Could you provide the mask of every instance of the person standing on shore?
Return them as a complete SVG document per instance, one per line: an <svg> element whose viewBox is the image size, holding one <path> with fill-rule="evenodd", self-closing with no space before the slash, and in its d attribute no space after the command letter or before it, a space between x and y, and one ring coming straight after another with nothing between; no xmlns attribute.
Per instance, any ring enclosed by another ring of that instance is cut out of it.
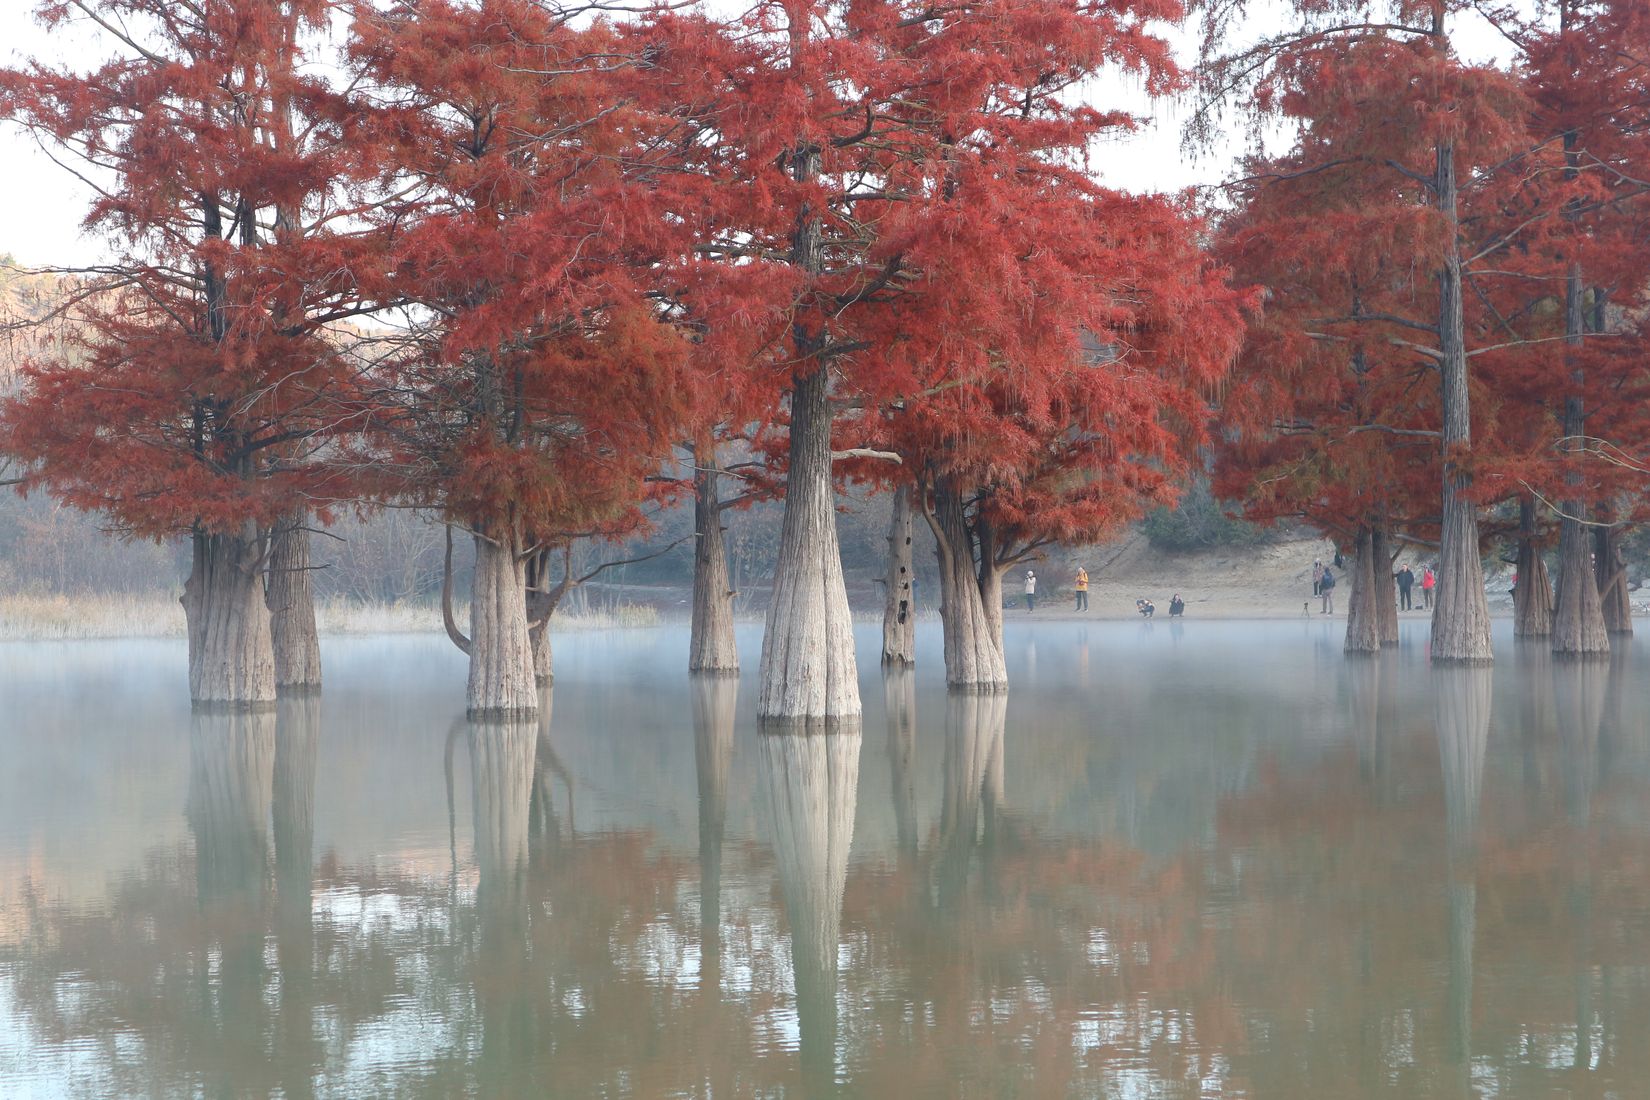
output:
<svg viewBox="0 0 1650 1100"><path fill-rule="evenodd" d="M1323 572L1320 583L1320 592L1322 604L1321 614L1334 615L1334 606L1333 597L1336 580L1334 573L1326 567Z"/></svg>
<svg viewBox="0 0 1650 1100"><path fill-rule="evenodd" d="M1412 590L1415 580L1413 572L1409 566L1405 564L1395 575L1399 597L1399 610L1412 610Z"/></svg>
<svg viewBox="0 0 1650 1100"><path fill-rule="evenodd" d="M1428 565L1424 569L1421 582L1424 608L1430 611L1433 607L1434 591L1436 585L1436 575L1432 567Z"/></svg>
<svg viewBox="0 0 1650 1100"><path fill-rule="evenodd" d="M1321 560L1315 560L1313 567L1313 597L1321 596L1321 586L1324 573L1324 569Z"/></svg>
<svg viewBox="0 0 1650 1100"><path fill-rule="evenodd" d="M1085 567L1079 565L1075 580L1075 590L1076 604L1074 610L1080 612L1088 610L1088 596L1089 578Z"/></svg>
<svg viewBox="0 0 1650 1100"><path fill-rule="evenodd" d="M1035 611L1035 597L1037 580L1033 570L1029 569L1025 573L1024 596L1028 613Z"/></svg>

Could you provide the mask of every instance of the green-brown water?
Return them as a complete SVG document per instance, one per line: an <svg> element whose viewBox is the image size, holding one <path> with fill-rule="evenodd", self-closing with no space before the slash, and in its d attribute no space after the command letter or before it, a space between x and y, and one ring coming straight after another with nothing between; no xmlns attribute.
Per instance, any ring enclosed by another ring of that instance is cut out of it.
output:
<svg viewBox="0 0 1650 1100"><path fill-rule="evenodd" d="M87 643L0 648L0 1096L1105 1097L1648 1096L1650 1079L1650 654L1636 644L1610 665L1559 665L1502 637L1494 671L1431 671L1419 622L1379 661L1346 661L1329 623L1010 624L1008 698L947 698L932 629L913 680L864 667L861 727L808 736L762 734L751 713L753 679L694 684L685 673L685 631L558 637L553 704L538 725L473 725L464 721L462 660L440 639L331 640L326 695L253 716L190 715L178 644ZM751 667L760 639L740 637Z"/></svg>

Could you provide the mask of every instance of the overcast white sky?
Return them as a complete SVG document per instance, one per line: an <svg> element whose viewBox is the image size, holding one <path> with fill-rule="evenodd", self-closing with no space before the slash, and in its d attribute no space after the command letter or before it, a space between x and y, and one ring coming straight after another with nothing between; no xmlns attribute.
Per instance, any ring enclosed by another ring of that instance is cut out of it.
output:
<svg viewBox="0 0 1650 1100"><path fill-rule="evenodd" d="M89 197L86 188L43 155L30 138L11 125L0 123L0 254L10 253L21 263L32 266L88 264L103 258L102 242L79 231ZM1152 124L1143 131L1098 151L1093 166L1106 185L1140 191L1164 191L1217 182L1226 177L1241 143L1235 138L1222 155L1189 161L1180 151L1183 110L1174 103L1152 104L1138 89L1118 80L1096 81L1091 96L1112 108L1121 106L1152 117ZM100 57L95 38L86 31L43 31L32 18L33 0L0 0L0 60L12 66L32 56L54 62L67 58L78 67L88 67ZM1462 27L1457 35L1459 45L1468 53L1497 49L1500 44L1483 28ZM1189 65L1193 40L1190 35L1177 35Z"/></svg>

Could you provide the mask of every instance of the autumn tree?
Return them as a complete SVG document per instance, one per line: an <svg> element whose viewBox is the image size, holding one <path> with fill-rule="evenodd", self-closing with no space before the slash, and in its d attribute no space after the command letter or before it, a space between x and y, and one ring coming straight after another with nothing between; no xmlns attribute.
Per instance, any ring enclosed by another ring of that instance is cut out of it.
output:
<svg viewBox="0 0 1650 1100"><path fill-rule="evenodd" d="M1333 96L1311 101L1301 96L1298 146L1285 155L1248 161L1246 177L1229 187L1238 205L1224 220L1214 248L1239 281L1266 287L1264 307L1251 317L1239 363L1223 393L1215 488L1258 523L1286 519L1307 523L1352 550L1345 650L1369 654L1397 641L1397 617L1390 565L1401 542L1436 545L1438 526L1438 398L1430 380L1431 364L1393 324L1430 288L1416 276L1414 256L1432 248L1431 212L1410 200L1410 182L1395 173L1369 173L1360 155L1373 154L1381 119L1392 116L1407 95L1407 79L1390 80L1392 43L1377 38L1317 60ZM1360 141L1359 156L1346 156L1351 141Z"/></svg>
<svg viewBox="0 0 1650 1100"><path fill-rule="evenodd" d="M1417 285L1414 303L1404 312L1377 319L1360 315L1349 302L1346 324L1381 329L1390 340L1401 340L1437 375L1442 456L1438 603L1433 617L1431 655L1435 661L1485 663L1493 659L1479 545L1479 505L1474 494L1470 360L1479 349L1468 349L1466 269L1480 256L1462 219L1463 181L1470 191L1487 170L1524 147L1523 106L1510 76L1492 67L1471 65L1456 55L1450 21L1466 4L1460 0L1298 1L1288 6L1298 20L1285 30L1245 44L1235 36L1249 0L1205 0L1205 55L1199 116L1205 134L1221 119L1220 105L1232 106L1257 120L1341 117L1345 131L1334 149L1316 148L1304 171L1343 165L1393 180L1392 218L1406 221L1419 209L1429 213L1429 244L1415 256L1428 281ZM1370 81L1346 81L1355 48L1372 40L1388 45L1379 56L1386 70L1372 76L1403 110L1378 117L1359 114L1350 90Z"/></svg>
<svg viewBox="0 0 1650 1100"><path fill-rule="evenodd" d="M1498 250L1497 260L1526 274L1520 301L1501 304L1507 326L1545 324L1544 338L1563 343L1509 359L1496 374L1523 396L1541 393L1548 460L1528 470L1531 492L1559 513L1559 558L1552 645L1557 654L1594 655L1609 651L1608 633L1632 630L1618 557L1615 501L1625 496L1633 465L1598 461L1609 454L1595 439L1636 451L1642 435L1641 300L1649 278L1642 243L1643 198L1650 159L1644 124L1650 116L1650 88L1643 71L1650 18L1642 5L1614 0L1561 0L1533 18L1520 21L1510 9L1495 16L1507 39L1517 47L1529 100L1531 148L1516 199L1506 203L1505 215L1541 223L1544 238L1532 244L1509 233L1509 246ZM1552 462L1555 447L1567 457Z"/></svg>
<svg viewBox="0 0 1650 1100"><path fill-rule="evenodd" d="M34 63L0 76L0 105L97 191L84 223L105 235L112 253L65 306L78 329L74 347L43 350L26 366L24 391L4 409L10 449L31 466L27 482L77 507L102 513L125 535L158 539L189 535L193 562L184 591L192 698L201 703L254 704L273 700L277 686L319 682L303 540L312 503L339 495L341 485L317 453L345 424L352 368L329 337L329 326L371 307L353 277L373 239L351 219L356 210L341 183L357 175L362 148L337 93L309 62L331 10L325 0L221 0L183 6L159 0L44 3L39 16L54 29L82 17L112 53L89 73ZM281 648L272 643L271 607Z"/></svg>
<svg viewBox="0 0 1650 1100"><path fill-rule="evenodd" d="M659 223L647 181L629 171L646 131L608 77L616 62L612 30L581 18L588 10L552 9L523 0L440 1L360 13L351 49L368 83L365 97L387 121L379 138L390 162L381 185L401 198L387 210L398 228L393 268L396 291L415 305L405 346L377 373L367 461L376 467L375 492L437 510L473 537L475 553L468 636L454 622L448 581L443 601L448 633L470 659L468 706L476 713L529 712L537 706L531 634L540 615L536 597L549 584L544 551L584 532L613 537L642 520L638 504L679 419L677 375L684 341L650 300L651 236Z"/></svg>
<svg viewBox="0 0 1650 1100"><path fill-rule="evenodd" d="M762 4L728 27L672 16L656 21L654 64L669 73L695 140L714 150L708 166L726 180L723 209L700 250L730 266L774 272L758 292L783 296L784 322L753 369L756 385L782 386L787 406L786 516L764 649L760 712L769 717L844 716L859 712L851 630L832 513L832 476L880 476L851 464L909 457L887 449L883 411L913 409L919 396L963 387L933 422L961 414L951 434L974 428L970 461L1001 438L1029 458L1036 444L1011 438L1013 418L1025 412L1051 447L1014 474L1033 495L1002 507L1041 507L1059 498L1057 464L1085 448L1101 454L1099 402L1086 425L1060 421L1074 412L1070 399L1052 402L1030 359L1047 352L1056 375L1081 371L1081 322L1104 334L1139 320L1118 298L1156 292L1130 250L1164 243L1182 261L1191 224L1169 205L1137 204L1092 186L1083 157L1091 140L1129 125L1125 116L1070 104L1070 89L1102 70L1138 73L1158 92L1173 83L1167 47L1146 29L1161 7L1080 3L929 6L895 3L852 5L794 2ZM1084 523L1056 508L984 576L994 584L1008 564L1050 539L1084 530ZM1109 406L1158 425L1161 407L1147 415L1149 381ZM1124 392L1135 358L1088 372ZM1122 461L1143 455L1121 440L1135 425L1106 425ZM991 387L1006 406L999 422L972 422L987 412ZM1064 251L1057 240L1078 224L1086 244ZM1104 266L1089 276L1072 266L1098 254ZM1128 506L1114 501L1089 507L1126 514ZM1000 657L981 682L1001 683ZM1138 215L1147 225L1132 236L1124 224ZM1183 369L1166 347L1164 373Z"/></svg>

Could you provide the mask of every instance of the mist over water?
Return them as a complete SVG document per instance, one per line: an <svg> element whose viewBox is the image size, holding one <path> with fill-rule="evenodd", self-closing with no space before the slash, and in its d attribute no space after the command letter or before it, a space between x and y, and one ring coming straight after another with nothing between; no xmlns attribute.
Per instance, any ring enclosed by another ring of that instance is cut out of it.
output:
<svg viewBox="0 0 1650 1100"><path fill-rule="evenodd" d="M1375 659L1344 659L1338 622L1028 623L1009 618L1009 696L947 696L935 623L922 626L917 672L884 680L871 627L860 635L863 720L813 736L763 732L754 719L755 670L738 682L690 680L685 629L558 635L555 684L536 723L466 722L463 658L441 637L328 638L325 694L252 715L190 714L181 642L0 644L0 1096L1235 1096L1265 1097L1638 1095L1650 1071L1650 653L1637 641L1607 664L1566 664L1500 636L1494 670L1429 669L1424 622L1405 622L1402 646ZM741 654L754 667L760 637L741 633Z"/></svg>

